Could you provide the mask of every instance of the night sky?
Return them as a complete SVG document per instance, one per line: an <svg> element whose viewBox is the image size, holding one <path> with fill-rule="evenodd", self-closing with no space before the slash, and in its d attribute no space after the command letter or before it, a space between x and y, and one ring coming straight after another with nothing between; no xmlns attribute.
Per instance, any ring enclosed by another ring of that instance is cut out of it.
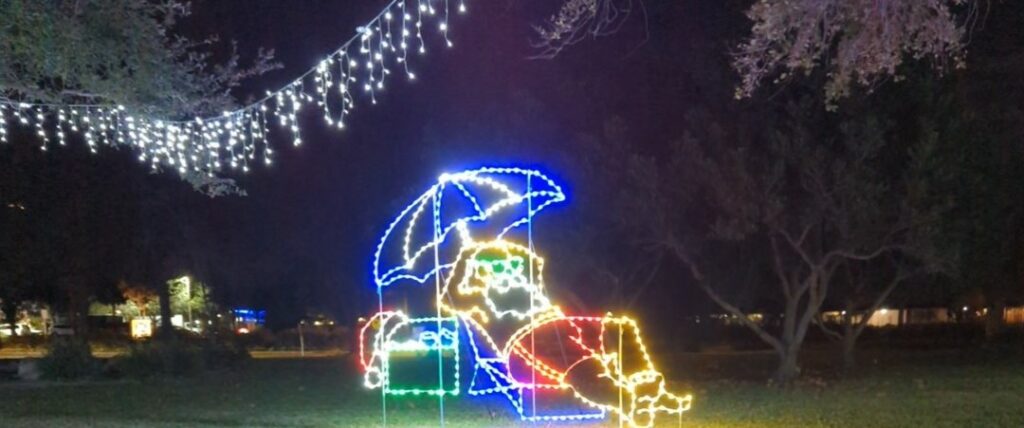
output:
<svg viewBox="0 0 1024 428"><path fill-rule="evenodd" d="M582 160L614 130L633 152L665 159L675 142L689 135L721 134L768 142L764 124L787 105L786 91L821 98L820 82L813 77L766 90L749 100L735 101L734 92L738 77L729 65L729 53L751 29L744 12L751 2L697 0L645 2L615 35L579 43L552 60L533 60L532 25L555 13L556 3L501 0L469 2L469 14L451 17L452 48L446 49L440 35L427 33L428 54L412 60L416 82L393 74L375 106L365 97L359 98L343 132L329 127L316 109L304 109L301 147L292 147L291 135L271 127L276 156L273 166L258 165L247 174L231 174L249 195L211 199L196 192L169 171L143 200L171 199L180 203L179 223L198 222L197 233L187 238L205 266L187 267L211 286L218 301L226 305L266 308L271 326L290 326L308 312L323 312L345 321L366 314L376 297L370 270L373 250L390 220L445 172L485 166L534 166L560 181L568 192L569 202L544 211L537 221L536 246L548 262L545 274L551 294L582 312L620 310L611 291L573 261L598 250L580 247L565 233L584 227L602 227L592 214L614 193L627 191L613 183L597 184L586 180ZM193 3L193 15L180 23L179 31L194 40L218 35L213 54L222 61L234 41L244 64L261 48L273 49L282 68L245 82L234 94L243 104L293 80L336 49L385 5L384 1L341 2L324 0L219 0ZM1016 124L1004 126L1017 131L1021 110L1011 97L1002 96L1016 76L1003 76L1002 66L1011 71L1024 36L1024 8L1008 8L974 28L968 68L945 82L954 88L966 81L979 83L970 89ZM678 323L682 317L718 311L679 266L665 266L634 306L645 308L635 316L656 329ZM30 138L19 148L45 166L38 175L92 168L107 177L96 180L144 180L147 169L126 149L89 158L82 145L41 153ZM888 85L898 90L864 97L864 106L885 105L897 114L914 114L914 103L900 98L899 89L910 85ZM763 298L753 280L740 300ZM751 308L774 307L778 302L742 301ZM622 244L624 258L635 257L633 247ZM596 245L616 248L618 236ZM108 169L135 175L125 179ZM93 194L76 190L78 199ZM810 113L825 115L823 107Z"/></svg>
<svg viewBox="0 0 1024 428"><path fill-rule="evenodd" d="M729 42L742 34L744 19L736 7L703 1L648 4L646 20L638 12L616 36L585 42L552 60L531 60L531 25L552 12L519 1L470 2L468 14L451 19L453 48L447 50L434 40L427 55L414 63L416 82L395 76L375 106L362 98L345 131L330 130L315 111L307 111L302 146L293 148L287 135L276 139L278 157L273 167L260 167L238 179L249 195L205 201L209 219L219 227L210 239L240 249L236 255L258 269L285 273L243 276L252 283L228 285L227 298L291 313L305 300L346 318L362 313L361 303L372 290L369 265L373 249L388 220L435 181L439 173L486 165L535 166L560 178L570 192L570 204L545 214L538 227L563 227L574 215L576 189L587 184L574 180L570 141L601 130L610 119L623 119L636 146L655 151L683 133L681 114L689 105L730 103L733 83L726 61ZM275 50L283 68L251 81L237 93L240 99L259 95L294 78L333 49L381 6L378 2L285 1L238 1L198 2L184 28L198 36L214 31L224 40L235 40L244 60L261 46ZM539 233L537 247L553 261L563 250ZM242 276L226 274L225 281L238 282ZM673 311L669 304L653 310Z"/></svg>

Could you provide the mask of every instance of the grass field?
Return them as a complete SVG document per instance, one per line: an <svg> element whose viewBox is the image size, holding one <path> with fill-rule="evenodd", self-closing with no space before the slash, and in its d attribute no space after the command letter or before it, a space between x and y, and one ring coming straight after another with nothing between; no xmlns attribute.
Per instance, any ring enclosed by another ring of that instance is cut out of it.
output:
<svg viewBox="0 0 1024 428"><path fill-rule="evenodd" d="M657 426L716 427L964 427L969 426L1024 427L1024 363L1008 361L983 363L928 359L866 369L862 375L842 380L814 377L790 389L777 389L756 381L724 381L713 371L724 363L756 368L757 355L677 357L678 363L671 366L674 377L691 379L674 387L695 393L694 409L680 420L662 420ZM142 382L130 381L99 381L68 384L37 382L0 382L0 427L69 427L76 426L129 427L365 427L381 425L380 395L362 388L347 359L340 358L254 360L244 369L189 379ZM518 423L502 401L471 398L446 399L445 410L448 427L548 426ZM400 399L389 400L388 426L438 426L437 399ZM613 420L590 426L618 426ZM701 376L685 376L687 371L699 372Z"/></svg>

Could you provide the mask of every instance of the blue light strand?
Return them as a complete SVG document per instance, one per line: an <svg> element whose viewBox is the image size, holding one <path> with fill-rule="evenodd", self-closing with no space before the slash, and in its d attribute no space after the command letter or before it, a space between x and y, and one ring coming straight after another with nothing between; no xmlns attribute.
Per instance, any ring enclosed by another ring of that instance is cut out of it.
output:
<svg viewBox="0 0 1024 428"><path fill-rule="evenodd" d="M544 201L535 207L529 208L526 214L501 230L497 237L499 239L512 230L528 222L530 218L550 205L565 201L566 197L560 186L551 179L537 171L518 168L485 167L454 174L444 174L437 183L403 209L400 213L389 225L379 242L373 259L374 281L383 288L400 280L411 280L422 284L432 276L451 267L451 263L438 263L431 269L421 275L407 273L422 254L443 243L451 231L473 222L482 222L487 220L503 207L522 202L527 199L538 198ZM447 183L458 184L459 191L464 195L470 192L463 186L463 182L476 182L480 180L489 184L501 184L487 175L506 176L521 176L529 179L537 178L543 181L550 190L532 190L523 194L515 193L485 207L474 197L468 198L474 209L475 215L458 218L449 225L442 227L441 233L409 255L403 246L403 263L381 273L382 254L392 235L406 217L413 214L409 224L405 228L407 235L418 219L418 213L430 199L441 193Z"/></svg>

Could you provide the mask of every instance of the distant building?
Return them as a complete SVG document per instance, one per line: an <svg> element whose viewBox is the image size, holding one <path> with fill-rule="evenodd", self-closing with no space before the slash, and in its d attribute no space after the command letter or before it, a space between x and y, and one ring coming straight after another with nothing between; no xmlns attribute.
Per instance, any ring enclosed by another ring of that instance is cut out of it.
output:
<svg viewBox="0 0 1024 428"><path fill-rule="evenodd" d="M880 327L953 323L979 319L987 314L987 309L973 310L966 306L955 311L945 307L915 308L881 308L872 313L867 324L872 327ZM1006 324L1017 325L1024 325L1024 305L1004 308L1003 319ZM739 319L735 316L730 314L709 314L711 321L727 325L741 324ZM822 320L828 323L840 324L847 312L837 310L822 312ZM762 313L747 314L748 319L758 324L763 324L766 319L766 314ZM854 316L852 321L856 323L860 322L860 316ZM700 317L694 317L695 322L700 323Z"/></svg>
<svg viewBox="0 0 1024 428"><path fill-rule="evenodd" d="M232 313L235 331L239 333L246 334L264 326L265 324L266 311L247 308L238 308L232 309Z"/></svg>
<svg viewBox="0 0 1024 428"><path fill-rule="evenodd" d="M955 320L951 317L948 308L909 308L899 309L881 308L872 313L868 321L868 325L874 327L899 326L912 324L916 325L925 324L946 323ZM842 322L842 318L845 314L845 311L829 311L823 312L822 317L826 322L837 323ZM855 316L852 322L860 322L860 316Z"/></svg>
<svg viewBox="0 0 1024 428"><path fill-rule="evenodd" d="M936 308L917 308L900 310L905 312L904 323L909 324L928 324L953 322L954 320L947 308L940 307Z"/></svg>
<svg viewBox="0 0 1024 428"><path fill-rule="evenodd" d="M1004 319L1007 324L1024 324L1024 306L1019 306L1015 307L1009 307L1005 308L1004 315Z"/></svg>
<svg viewBox="0 0 1024 428"><path fill-rule="evenodd" d="M867 325L874 327L899 326L903 318L902 314L904 310L892 310L885 308L877 310L868 318Z"/></svg>

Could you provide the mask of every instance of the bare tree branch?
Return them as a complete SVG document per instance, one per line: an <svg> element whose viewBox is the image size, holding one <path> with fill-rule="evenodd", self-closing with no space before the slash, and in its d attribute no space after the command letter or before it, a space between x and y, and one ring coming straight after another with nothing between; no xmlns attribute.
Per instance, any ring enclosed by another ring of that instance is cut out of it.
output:
<svg viewBox="0 0 1024 428"><path fill-rule="evenodd" d="M623 307L626 309L631 309L635 304L643 293L653 284L653 280L660 270L664 256L660 251L655 257L654 266L649 271L644 280L639 283L639 288L632 293L630 298Z"/></svg>
<svg viewBox="0 0 1024 428"><path fill-rule="evenodd" d="M823 332L830 338L834 340L841 340L844 336L827 325L827 324L823 319L820 312L814 317L813 321L819 328Z"/></svg>
<svg viewBox="0 0 1024 428"><path fill-rule="evenodd" d="M786 270L784 269L779 250L777 240L773 235L770 239L772 249L774 266L774 270L779 279L780 284L784 295L786 299L790 299L793 297L790 282L786 274Z"/></svg>
<svg viewBox="0 0 1024 428"><path fill-rule="evenodd" d="M884 254L902 249L905 246L889 244L887 245L882 245L868 253L858 253L853 251L843 250L833 250L827 253L822 260L829 261L834 258L843 258L851 260L864 261L870 261Z"/></svg>
<svg viewBox="0 0 1024 428"><path fill-rule="evenodd" d="M803 240L794 240L788 232L784 228L779 228L778 232L782 235L790 246L812 270L818 266L814 261L812 261L810 256L801 245ZM814 225L808 225L807 228L810 228Z"/></svg>
<svg viewBox="0 0 1024 428"><path fill-rule="evenodd" d="M531 58L538 59L552 59L569 47L589 38L597 38L614 34L620 30L638 5L646 21L646 13L642 0L564 0L558 11L542 24L533 26L537 38L531 43L538 52Z"/></svg>
<svg viewBox="0 0 1024 428"><path fill-rule="evenodd" d="M706 281L704 276L698 266L693 260L685 251L679 243L675 242L667 242L666 246L689 270L693 278L697 284L715 303L734 316L744 325L750 329L763 341L769 345L777 352L781 354L786 352L782 342L770 334L759 325L748 318L746 314L738 308L727 301L718 294Z"/></svg>
<svg viewBox="0 0 1024 428"><path fill-rule="evenodd" d="M920 273L920 270L908 271L904 271L901 269L889 282L884 289L880 292L869 306L863 310L861 318L854 328L853 335L858 336L861 334L868 324L871 313L872 314L881 307L895 289L905 280Z"/></svg>

